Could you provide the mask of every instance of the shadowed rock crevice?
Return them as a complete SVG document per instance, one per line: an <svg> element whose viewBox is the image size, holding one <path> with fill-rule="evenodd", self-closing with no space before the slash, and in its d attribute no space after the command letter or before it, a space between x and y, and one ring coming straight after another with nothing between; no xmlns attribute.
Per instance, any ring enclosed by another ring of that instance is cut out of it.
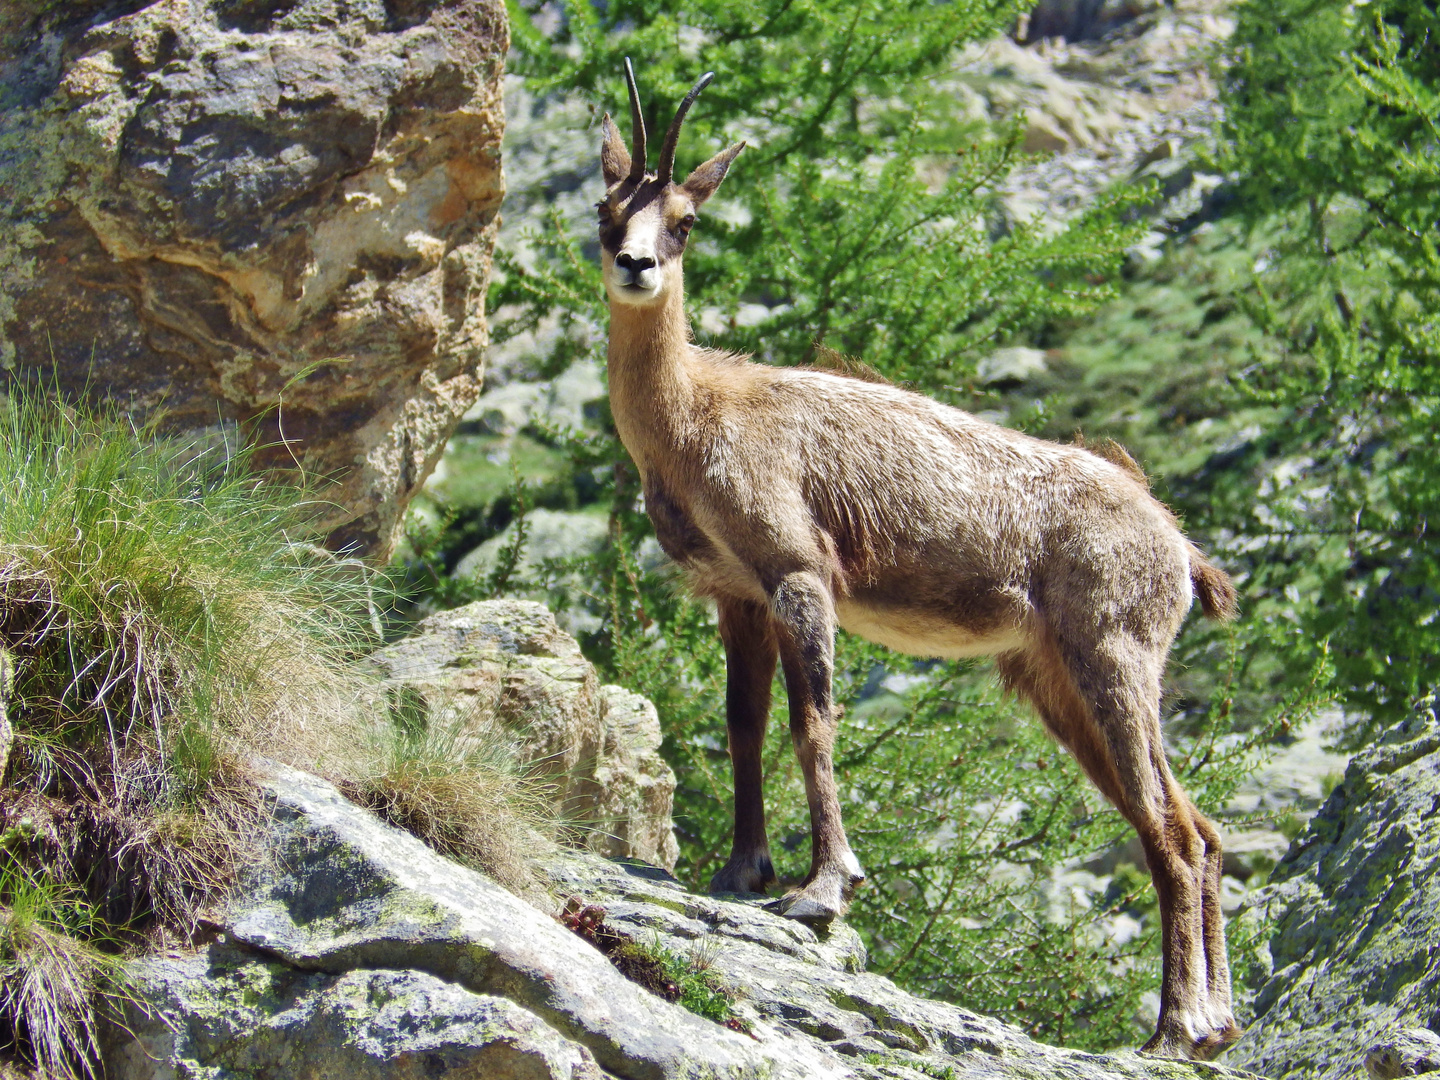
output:
<svg viewBox="0 0 1440 1080"><path fill-rule="evenodd" d="M1144 14L1165 6L1161 0L1040 0L1022 23L1024 41L1033 42L1046 38L1057 37L1073 42L1098 39Z"/></svg>

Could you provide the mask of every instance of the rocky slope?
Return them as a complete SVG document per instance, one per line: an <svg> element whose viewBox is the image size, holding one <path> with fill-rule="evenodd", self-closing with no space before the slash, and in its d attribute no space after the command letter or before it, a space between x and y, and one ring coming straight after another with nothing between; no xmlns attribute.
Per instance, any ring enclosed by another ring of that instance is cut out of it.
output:
<svg viewBox="0 0 1440 1080"><path fill-rule="evenodd" d="M1396 1076L1440 1070L1440 1042L1432 1030L1440 1021L1440 979L1436 978L1436 949L1440 936L1440 815L1440 725L1434 696L1419 705L1414 714L1352 760L1340 784L1249 904L1241 922L1261 931L1261 941L1250 961L1253 1018L1244 1037L1226 1054L1226 1062L1277 1078L1329 1080L1352 1077L1364 1061L1372 1076Z"/></svg>
<svg viewBox="0 0 1440 1080"><path fill-rule="evenodd" d="M1195 151L1208 142L1221 113L1210 65L1218 46L1230 36L1234 23L1227 13L1231 0L1133 0L1125 4L1108 4L1085 24L1083 10L1071 10L1081 29L1079 36L1044 36L1045 26L1064 26L1062 4L1051 4L1030 20L1028 45L1002 38L967 52L957 82L957 93L971 96L975 110L996 124L1020 123L1024 148L1043 156L1013 172L1004 185L1005 208L1012 218L1062 220L1092 204L1099 191L1118 182L1154 178L1158 196L1148 213L1163 233L1198 212L1223 178L1196 168Z"/></svg>
<svg viewBox="0 0 1440 1080"><path fill-rule="evenodd" d="M502 193L500 76L509 34L500 0L335 4L325 0L88 0L64 4L0 3L0 381L52 379L67 391L106 395L142 420L163 419L163 431L193 435L242 426L254 432L265 461L331 479L325 494L332 544L386 557L404 507L432 469L456 423L479 393L487 336L484 301Z"/></svg>
<svg viewBox="0 0 1440 1080"><path fill-rule="evenodd" d="M636 863L610 863L590 854L567 856L549 868L557 898L573 896L605 906L608 922L680 954L698 952L739 997L736 1009L749 1032L737 1032L691 1014L628 981L590 944L476 872L457 866L345 800L324 780L273 766L261 784L271 805L271 862L254 870L227 911L215 917L212 940L197 951L150 958L137 966L136 997L111 1035L108 1064L117 1080L204 1076L208 1080L303 1080L325 1076L570 1080L750 1077L780 1080L1069 1077L1078 1080L1174 1080L1238 1076L1220 1067L1122 1055L1083 1054L1036 1044L1011 1027L948 1005L912 998L881 977L864 973L864 949L843 924L824 935L748 904L689 895L662 871Z"/></svg>

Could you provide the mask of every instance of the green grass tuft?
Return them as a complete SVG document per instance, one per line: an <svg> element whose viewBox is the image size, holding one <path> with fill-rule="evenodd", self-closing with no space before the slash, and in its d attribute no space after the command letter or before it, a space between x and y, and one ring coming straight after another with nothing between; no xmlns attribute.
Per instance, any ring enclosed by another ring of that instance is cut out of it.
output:
<svg viewBox="0 0 1440 1080"><path fill-rule="evenodd" d="M540 790L510 764L503 737L479 718L392 709L363 655L379 643L378 575L317 545L311 526L322 506L312 493L259 475L236 433L180 442L132 427L114 413L82 411L24 390L0 401L0 762L0 861L14 869L0 873L0 1037L47 1076L93 1076L97 1068L97 1009L111 991L120 955L158 937L188 937L208 908L222 904L246 860L258 858L263 804L250 776L257 755L333 778L442 851L489 870L507 886L527 887L526 856L546 848L552 828Z"/></svg>
<svg viewBox="0 0 1440 1080"><path fill-rule="evenodd" d="M0 409L0 472L7 494L0 506L0 632L16 661L10 718L16 730L86 754L96 773L87 779L121 797L130 780L126 762L142 747L167 765L145 783L147 801L166 805L195 796L216 777L226 740L249 731L284 729L316 707L303 676L335 670L361 642L364 584L349 567L307 542L306 522L316 505L295 489L256 477L247 452L228 441L172 443L132 430L114 416L91 416L22 395Z"/></svg>

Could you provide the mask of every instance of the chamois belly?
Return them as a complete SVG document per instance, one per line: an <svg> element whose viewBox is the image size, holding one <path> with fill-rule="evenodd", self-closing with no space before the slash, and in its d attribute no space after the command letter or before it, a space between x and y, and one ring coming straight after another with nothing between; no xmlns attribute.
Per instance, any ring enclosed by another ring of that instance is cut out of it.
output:
<svg viewBox="0 0 1440 1080"><path fill-rule="evenodd" d="M994 655L1020 647L1025 640L1018 626L988 626L983 629L973 628L923 612L869 605L843 599L836 606L837 621L843 629L905 654L946 659L960 659Z"/></svg>

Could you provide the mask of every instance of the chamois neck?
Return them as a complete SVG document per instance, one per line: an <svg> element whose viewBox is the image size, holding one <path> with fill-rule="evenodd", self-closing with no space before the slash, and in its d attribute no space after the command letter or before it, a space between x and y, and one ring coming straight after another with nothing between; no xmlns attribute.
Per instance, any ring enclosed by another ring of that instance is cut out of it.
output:
<svg viewBox="0 0 1440 1080"><path fill-rule="evenodd" d="M677 436L686 428L693 401L693 382L691 376L691 330L684 311L683 291L675 287L658 305L643 307L611 301L608 352L609 386L612 412L623 442L634 457L641 453L647 442Z"/></svg>

